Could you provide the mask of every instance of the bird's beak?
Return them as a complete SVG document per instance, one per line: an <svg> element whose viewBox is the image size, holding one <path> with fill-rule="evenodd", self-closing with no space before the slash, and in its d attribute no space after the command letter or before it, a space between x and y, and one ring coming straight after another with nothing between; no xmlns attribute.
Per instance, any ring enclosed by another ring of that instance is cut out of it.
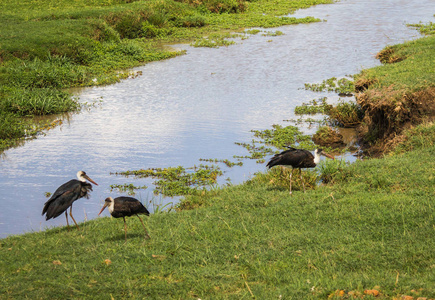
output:
<svg viewBox="0 0 435 300"><path fill-rule="evenodd" d="M99 185L94 181L89 177L90 176L85 175L84 174L84 178L85 178L89 181L95 185Z"/></svg>
<svg viewBox="0 0 435 300"><path fill-rule="evenodd" d="M335 160L335 156L334 158L332 155L325 153L322 152L321 154L324 155L324 156L329 158Z"/></svg>
<svg viewBox="0 0 435 300"><path fill-rule="evenodd" d="M98 215L100 215L107 206L108 206L107 203L105 203L102 208Z"/></svg>

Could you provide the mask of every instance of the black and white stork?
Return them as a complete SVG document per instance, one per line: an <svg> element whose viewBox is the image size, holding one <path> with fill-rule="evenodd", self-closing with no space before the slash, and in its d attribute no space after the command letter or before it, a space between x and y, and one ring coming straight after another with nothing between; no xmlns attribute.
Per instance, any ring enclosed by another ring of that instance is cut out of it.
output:
<svg viewBox="0 0 435 300"><path fill-rule="evenodd" d="M89 192L92 191L92 185L85 180L87 180L96 185L99 185L89 177L88 177L84 171L79 171L77 174L78 181L77 179L73 179L62 185L56 190L49 200L45 203L43 208L42 215L46 214L46 220L57 217L64 212L65 213L68 229L69 231L69 226L67 210L70 206L70 216L74 222L79 231L79 228L72 214L72 203L82 197L89 198Z"/></svg>
<svg viewBox="0 0 435 300"><path fill-rule="evenodd" d="M314 156L310 151L303 149L299 149L288 147L289 149L277 154L270 159L266 166L270 169L271 168L278 165L283 166L291 166L292 170L290 174L290 194L292 194L292 173L295 168L299 168L300 172L300 176L303 187L305 193L305 188L302 176L301 168L312 168L316 166L320 161L320 155L323 155L332 159L334 159L334 157L326 153L322 152L322 149L315 149Z"/></svg>
<svg viewBox="0 0 435 300"><path fill-rule="evenodd" d="M140 201L136 199L131 197L122 196L114 199L111 197L106 198L103 206L101 210L98 215L100 215L107 206L110 213L114 218L118 218L123 217L124 221L125 240L127 241L127 228L126 224L125 217L135 215L138 217L142 224L146 234L147 238L151 238L150 237L141 218L140 219L139 214L144 214L147 216L149 215L149 211L144 207Z"/></svg>

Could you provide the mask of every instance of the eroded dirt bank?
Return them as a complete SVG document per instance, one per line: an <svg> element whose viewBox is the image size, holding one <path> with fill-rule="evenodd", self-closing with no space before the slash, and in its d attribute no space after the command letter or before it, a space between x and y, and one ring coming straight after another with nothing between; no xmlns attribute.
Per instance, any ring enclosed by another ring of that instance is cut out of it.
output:
<svg viewBox="0 0 435 300"><path fill-rule="evenodd" d="M395 145L403 139L403 132L407 129L425 122L432 122L435 118L435 88L432 83L428 82L426 86L415 91L411 91L405 86L401 89L396 88L392 85L385 87L379 87L377 79L370 76L366 76L362 75L355 83L356 97L357 102L361 107L364 112L364 117L361 125L357 128L360 138L360 143L367 154L372 156L376 156L387 152L393 149ZM395 63L404 60L405 58L385 61L385 49L376 56L383 62L390 63ZM396 57L393 52L389 51L390 57Z"/></svg>

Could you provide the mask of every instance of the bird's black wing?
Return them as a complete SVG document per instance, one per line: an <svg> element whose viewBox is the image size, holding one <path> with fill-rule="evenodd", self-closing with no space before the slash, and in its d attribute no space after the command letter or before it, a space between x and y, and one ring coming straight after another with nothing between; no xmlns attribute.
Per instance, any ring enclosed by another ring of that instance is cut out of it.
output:
<svg viewBox="0 0 435 300"><path fill-rule="evenodd" d="M309 151L302 149L289 148L289 150L286 150L278 154L277 154L271 158L267 165L268 168L271 168L276 165L291 166L294 168L304 167L300 164L303 162L310 159L314 159L314 157Z"/></svg>
<svg viewBox="0 0 435 300"><path fill-rule="evenodd" d="M304 168L311 168L316 167L316 164L314 162L314 155L310 152L306 150L301 150L303 149L299 150L304 152L304 155L301 154L301 160L297 166L295 167Z"/></svg>
<svg viewBox="0 0 435 300"><path fill-rule="evenodd" d="M115 199L114 209L111 215L116 218L127 216L131 216L137 214L142 214L149 215L149 213L147 209L143 206L141 202L134 198L130 197L119 197Z"/></svg>
<svg viewBox="0 0 435 300"><path fill-rule="evenodd" d="M46 214L46 220L53 218L55 218L65 211L73 202L79 198L81 191L81 182L77 180L73 179L62 185L56 190L49 200L45 203L43 208L42 215Z"/></svg>

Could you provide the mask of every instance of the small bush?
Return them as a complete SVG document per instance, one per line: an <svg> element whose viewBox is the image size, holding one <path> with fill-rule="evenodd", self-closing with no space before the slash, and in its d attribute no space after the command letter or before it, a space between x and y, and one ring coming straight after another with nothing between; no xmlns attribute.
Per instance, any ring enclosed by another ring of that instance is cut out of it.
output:
<svg viewBox="0 0 435 300"><path fill-rule="evenodd" d="M97 40L101 42L109 42L107 41L116 42L120 42L121 38L120 39L120 34L112 27L108 25L105 21L100 19L95 19L97 20L89 20L88 22L93 28L94 36L93 34L93 39Z"/></svg>
<svg viewBox="0 0 435 300"><path fill-rule="evenodd" d="M328 126L321 126L316 132L313 136L312 139L317 145L324 146L328 146L336 148L337 147L345 147L345 143L343 141L343 136L335 130L332 128Z"/></svg>
<svg viewBox="0 0 435 300"><path fill-rule="evenodd" d="M346 178L342 178L345 173L344 170L348 164L345 160L337 160L325 159L327 160L322 160L318 165L318 167L320 171L320 179L324 183L333 183L344 179Z"/></svg>
<svg viewBox="0 0 435 300"><path fill-rule="evenodd" d="M137 38L142 36L142 26L143 20L140 15L132 13L126 13L120 17L114 25L114 29L118 32L121 38L125 38L132 39Z"/></svg>
<svg viewBox="0 0 435 300"><path fill-rule="evenodd" d="M360 106L353 102L346 102L342 101L335 106L331 106L327 109L326 113L334 123L336 123L341 126L346 127L355 127L360 124L364 114Z"/></svg>

